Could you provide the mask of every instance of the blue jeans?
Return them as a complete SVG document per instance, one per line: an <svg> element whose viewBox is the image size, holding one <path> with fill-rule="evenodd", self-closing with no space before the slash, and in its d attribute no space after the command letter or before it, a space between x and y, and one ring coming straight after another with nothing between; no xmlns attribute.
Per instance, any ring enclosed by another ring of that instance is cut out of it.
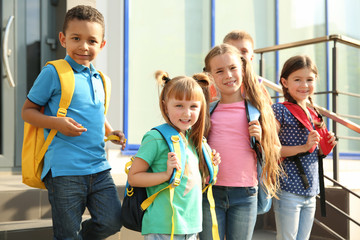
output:
<svg viewBox="0 0 360 240"><path fill-rule="evenodd" d="M316 196L309 197L298 195L284 191L282 191L278 196L279 200L273 198L273 204L275 215L277 233L276 240L304 240L309 239L313 223L316 206Z"/></svg>
<svg viewBox="0 0 360 240"><path fill-rule="evenodd" d="M51 172L45 177L44 182L48 192L48 196L52 211L54 239L68 240L89 239L104 239L109 236L114 234L120 230L121 226L120 216L121 208L121 203L119 199L117 190L109 171L109 170L95 174L82 176L70 176L52 177ZM91 219L82 222L82 216L87 206L91 215Z"/></svg>
<svg viewBox="0 0 360 240"><path fill-rule="evenodd" d="M167 234L147 234L145 235L144 236L144 240L169 240L171 239L171 235ZM174 234L173 239L174 240L197 240L197 234L188 234L182 235Z"/></svg>
<svg viewBox="0 0 360 240"><path fill-rule="evenodd" d="M223 240L226 235L226 240L251 240L253 233L257 217L257 187L233 187L213 186L213 192L215 203L216 214L218 223L220 239ZM212 223L206 191L203 195L203 230L199 235L201 240L212 240Z"/></svg>

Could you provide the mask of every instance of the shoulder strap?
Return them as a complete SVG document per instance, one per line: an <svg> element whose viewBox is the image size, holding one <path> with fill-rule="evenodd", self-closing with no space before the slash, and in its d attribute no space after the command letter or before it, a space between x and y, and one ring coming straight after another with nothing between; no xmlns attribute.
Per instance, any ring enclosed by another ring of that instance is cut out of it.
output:
<svg viewBox="0 0 360 240"><path fill-rule="evenodd" d="M218 100L211 102L209 106L209 108L210 116L212 114L219 103L219 100Z"/></svg>
<svg viewBox="0 0 360 240"><path fill-rule="evenodd" d="M168 124L166 123L164 124L163 124L153 128L153 129L158 131L163 137L167 143L169 148L170 153L171 152L175 152L177 156L181 162L181 169L185 169L186 157L185 148L185 144L183 140L183 138L178 131ZM175 168L171 178L169 182L171 184L173 183L178 186L183 175L183 171L179 170L177 172Z"/></svg>
<svg viewBox="0 0 360 240"><path fill-rule="evenodd" d="M260 113L258 109L252 105L250 101L244 99L245 103L246 114L248 122L250 122L254 120L258 120L260 117ZM256 145L256 140L254 136L250 137L250 142L251 148L255 149Z"/></svg>
<svg viewBox="0 0 360 240"><path fill-rule="evenodd" d="M289 102L283 102L282 104L286 107L295 118L306 128L310 131L314 130L313 126L308 118L308 117L304 111L299 105ZM315 144L309 151L311 153L315 150L316 146Z"/></svg>
<svg viewBox="0 0 360 240"><path fill-rule="evenodd" d="M310 131L314 130L314 129L306 114L302 108L298 105L290 102L283 102L282 104L286 107L297 120L305 127Z"/></svg>
<svg viewBox="0 0 360 240"><path fill-rule="evenodd" d="M208 180L209 185L211 184L215 184L217 179L218 167L213 165L213 162L212 157L213 159L211 147L208 145L207 140L204 136L203 140L202 145L202 150L205 162L209 171L209 182Z"/></svg>
<svg viewBox="0 0 360 240"><path fill-rule="evenodd" d="M73 71L71 67L67 61L63 59L52 61L46 63L46 65L50 64L54 66L58 74L60 80L61 90L61 96L57 113L57 117L65 117L67 114L67 110L71 102L73 94L75 87L75 80ZM57 132L58 131L52 128L41 149L38 153L36 157L37 161L43 158L44 155Z"/></svg>
<svg viewBox="0 0 360 240"><path fill-rule="evenodd" d="M65 117L67 113L67 109L70 105L75 87L75 80L73 71L70 65L66 60L62 59L53 61L48 61L46 65L50 64L54 66L58 74L60 80L61 88L61 97L57 114L57 117Z"/></svg>
<svg viewBox="0 0 360 240"><path fill-rule="evenodd" d="M99 73L102 79L104 87L105 97L105 116L108 110L110 100L111 90L111 82L109 77L101 72L102 71L97 70Z"/></svg>

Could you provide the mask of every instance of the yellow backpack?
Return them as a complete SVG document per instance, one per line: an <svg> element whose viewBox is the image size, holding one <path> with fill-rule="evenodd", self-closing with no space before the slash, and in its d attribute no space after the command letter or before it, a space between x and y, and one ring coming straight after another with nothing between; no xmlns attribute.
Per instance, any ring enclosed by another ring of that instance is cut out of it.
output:
<svg viewBox="0 0 360 240"><path fill-rule="evenodd" d="M44 161L44 156L49 146L57 132L58 131L52 128L46 140L44 138L44 128L36 127L26 122L24 124L24 132L22 152L22 179L23 183L31 187L45 189L45 184L41 181L41 177ZM67 60L62 59L54 61L50 61L45 65L50 64L54 66L59 76L61 87L61 97L57 114L57 117L65 117L72 98L75 87L75 79L73 71ZM111 87L110 79L100 71L99 72L103 81L105 96L105 115L108 109L110 97ZM41 110L43 113L43 108Z"/></svg>

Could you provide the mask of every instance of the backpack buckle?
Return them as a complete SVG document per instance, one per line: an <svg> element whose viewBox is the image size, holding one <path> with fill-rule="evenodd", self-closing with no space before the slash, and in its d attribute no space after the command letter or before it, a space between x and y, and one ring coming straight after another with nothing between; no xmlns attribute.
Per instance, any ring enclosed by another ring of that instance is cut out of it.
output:
<svg viewBox="0 0 360 240"><path fill-rule="evenodd" d="M176 135L175 135L171 136L172 143L173 142L179 142L180 141L180 137Z"/></svg>
<svg viewBox="0 0 360 240"><path fill-rule="evenodd" d="M180 183L180 178L175 178L173 182L174 187L175 186L178 186Z"/></svg>
<svg viewBox="0 0 360 240"><path fill-rule="evenodd" d="M67 113L67 109L63 108L59 108L57 112L57 117L65 117Z"/></svg>
<svg viewBox="0 0 360 240"><path fill-rule="evenodd" d="M176 186L180 185L181 179L181 171L179 170L178 169L175 173L174 179L172 184L174 185L172 186Z"/></svg>

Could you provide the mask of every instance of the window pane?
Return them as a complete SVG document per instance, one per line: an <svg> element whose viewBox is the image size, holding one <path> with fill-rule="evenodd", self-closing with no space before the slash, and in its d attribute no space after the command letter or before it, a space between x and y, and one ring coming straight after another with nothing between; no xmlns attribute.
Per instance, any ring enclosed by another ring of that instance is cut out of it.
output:
<svg viewBox="0 0 360 240"><path fill-rule="evenodd" d="M33 84L37 76L40 72L41 67L40 64L40 56L41 58L40 51L40 0L28 0L24 3L26 3L26 51L27 62L26 60L27 68L27 92L29 91Z"/></svg>
<svg viewBox="0 0 360 240"><path fill-rule="evenodd" d="M215 4L215 44L220 44L227 33L233 30L245 30L251 35L254 40L255 49L260 48L267 47L275 45L275 0L256 0L252 1L244 0L217 0ZM271 53L264 55L265 61L269 63L271 67L266 67L265 71L266 75L264 77L274 80L274 54ZM256 72L259 72L259 56L255 54L255 58L253 62Z"/></svg>
<svg viewBox="0 0 360 240"><path fill-rule="evenodd" d="M360 38L360 30L358 26L360 19L359 11L360 3L358 0L348 0L344 1L328 0L329 12L329 30L330 34L337 34L342 35L359 40ZM338 73L337 86L339 91L354 93L358 94L360 91L360 84L359 80L360 72L358 63L360 62L360 49L337 43L337 48L338 64L337 69ZM360 116L360 109L357 107L353 107L358 105L360 99L356 97L348 96L339 93L338 102L338 113L342 114ZM351 140L341 139L339 146L341 152L356 152L360 147L360 141L356 140ZM357 137L360 135L339 124L338 131L338 135ZM348 118L354 122L360 125L360 119Z"/></svg>
<svg viewBox="0 0 360 240"><path fill-rule="evenodd" d="M159 102L158 98L160 91L157 86L154 76L155 70L163 70L169 73L170 77L174 77L180 75L190 75L202 71L203 65L203 58L210 47L210 5L209 1L193 1L189 0L181 1L155 0L150 1L146 0L138 0L136 1L130 1L129 24L129 116L129 139L130 143L140 143L142 137L148 130L164 121L159 110Z"/></svg>

